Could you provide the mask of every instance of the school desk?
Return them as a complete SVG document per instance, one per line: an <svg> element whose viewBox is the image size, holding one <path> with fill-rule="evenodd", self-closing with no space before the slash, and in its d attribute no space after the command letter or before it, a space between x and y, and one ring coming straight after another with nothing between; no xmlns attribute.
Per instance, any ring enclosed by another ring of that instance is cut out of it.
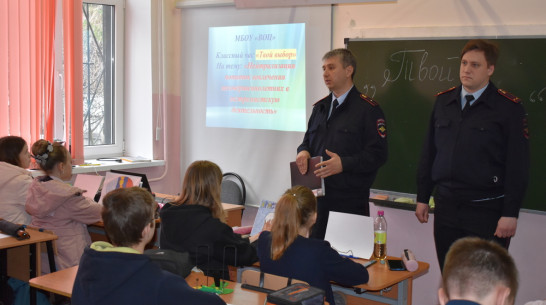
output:
<svg viewBox="0 0 546 305"><path fill-rule="evenodd" d="M429 264L424 262L418 262L418 269L412 272L408 271L390 271L386 263L382 265L378 262L367 268L369 273L369 279L368 283L359 285L352 287L345 287L334 284L331 289L340 291L348 295L375 301L380 303L402 305L411 305L412 283L413 279L427 272L429 268ZM383 289L391 289L388 287L395 287L397 291L395 297L387 296L383 293ZM361 259L352 259L362 264L368 260ZM387 257L390 259L401 259L396 257Z"/></svg>
<svg viewBox="0 0 546 305"><path fill-rule="evenodd" d="M3 277L7 275L7 249L9 249L29 245L29 278L34 278L37 274L37 254L39 253L37 250L37 244L44 242L46 243L48 258L50 266L50 270L56 270L52 241L58 238L56 235L44 232L31 228L26 227L26 231L30 235L30 239L18 240L14 237L6 237L0 239L0 268L2 273L1 276ZM35 294L30 294L32 302L32 295L35 297Z"/></svg>
<svg viewBox="0 0 546 305"><path fill-rule="evenodd" d="M370 300L384 304L403 305L411 305L412 285L413 279L427 272L429 268L429 264L424 262L418 262L418 269L412 272L408 271L393 271L389 270L387 264L381 264L378 262L367 268L369 275L369 279L368 283L359 285L352 287L347 287L341 286L332 282L332 289L340 291L349 296L356 297L355 302L351 302L351 297L348 297L348 303L368 304L370 303L360 299L365 299ZM259 270L259 262L257 262L249 267L238 268L236 273L237 281L241 282L242 271L247 268ZM357 262L364 263L368 261L363 259L351 259ZM401 259L396 257L387 257L391 259ZM386 290L391 292L385 293Z"/></svg>
<svg viewBox="0 0 546 305"><path fill-rule="evenodd" d="M226 203L222 203L223 208L226 213L226 222L230 227L241 226L242 214L244 209L244 205L239 205ZM161 202L159 203L165 202L169 202L175 200L178 196L159 193L155 193L156 201Z"/></svg>
<svg viewBox="0 0 546 305"><path fill-rule="evenodd" d="M64 296L71 297L74 281L78 270L78 266L73 267L31 279L30 284L31 287ZM263 305L267 295L265 293L241 288L241 284L228 281L228 288L234 289L234 293L219 296L228 304L241 305ZM202 273L192 272L186 279L187 283L192 287L200 285L209 285L213 283L213 279L206 277Z"/></svg>
<svg viewBox="0 0 546 305"><path fill-rule="evenodd" d="M242 218L242 213L244 209L244 205L238 205L226 203L222 203L223 208L226 213L226 223L231 227L241 226ZM104 231L104 224L101 220L89 226L89 231L92 241L108 241L106 235ZM158 198L164 198L166 203L167 202L176 198L176 196L170 195L160 194L156 193L156 202ZM156 223L156 232L150 244L154 244L157 238L157 231L160 226L161 220L157 218Z"/></svg>

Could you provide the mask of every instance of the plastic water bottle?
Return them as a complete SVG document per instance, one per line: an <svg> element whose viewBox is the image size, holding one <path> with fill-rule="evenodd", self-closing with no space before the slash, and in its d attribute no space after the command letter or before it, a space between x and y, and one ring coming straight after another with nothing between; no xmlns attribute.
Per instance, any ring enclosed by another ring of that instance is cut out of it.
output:
<svg viewBox="0 0 546 305"><path fill-rule="evenodd" d="M384 216L384 211L380 210L379 209L377 217L374 220L374 246L373 259L381 261L383 264L387 256L386 253L387 229L387 224L386 220Z"/></svg>

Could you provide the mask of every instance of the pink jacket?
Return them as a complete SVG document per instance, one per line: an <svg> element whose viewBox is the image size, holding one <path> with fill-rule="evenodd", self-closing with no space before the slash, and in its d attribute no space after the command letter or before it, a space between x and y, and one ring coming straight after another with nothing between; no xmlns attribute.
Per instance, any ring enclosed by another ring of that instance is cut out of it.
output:
<svg viewBox="0 0 546 305"><path fill-rule="evenodd" d="M31 216L25 212L25 203L28 189L31 184L33 179L29 171L23 168L4 162L0 162L0 217L8 221L19 224L29 224L31 221Z"/></svg>
<svg viewBox="0 0 546 305"><path fill-rule="evenodd" d="M71 186L59 180L52 180L48 177L39 177L33 181L29 189L26 201L26 210L32 217L31 227L32 226L53 231L58 237L56 244L57 253L56 258L57 269L60 270L77 265L86 246L90 245L91 241L86 225L94 223L101 220L101 214L102 206L92 200L82 196L82 190L76 187ZM47 263L45 270L49 269Z"/></svg>

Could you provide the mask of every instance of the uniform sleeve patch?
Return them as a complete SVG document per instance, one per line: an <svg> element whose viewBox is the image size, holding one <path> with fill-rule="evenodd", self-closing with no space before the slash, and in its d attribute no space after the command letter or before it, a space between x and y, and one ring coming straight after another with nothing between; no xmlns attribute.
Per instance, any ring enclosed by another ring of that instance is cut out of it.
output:
<svg viewBox="0 0 546 305"><path fill-rule="evenodd" d="M521 101L522 100L518 97L502 89L498 89L499 94L507 98L513 102L519 104Z"/></svg>
<svg viewBox="0 0 546 305"><path fill-rule="evenodd" d="M449 92L454 90L456 87L451 87L453 88L450 88L444 91L439 92L434 96L438 96Z"/></svg>
<svg viewBox="0 0 546 305"><path fill-rule="evenodd" d="M386 138L387 134L387 131L386 124L384 119L379 119L376 121L376 125L377 131L378 133L381 138Z"/></svg>
<svg viewBox="0 0 546 305"><path fill-rule="evenodd" d="M368 95L362 94L361 93L360 97L371 105L375 107L376 106L378 106L378 103L370 97L366 96Z"/></svg>

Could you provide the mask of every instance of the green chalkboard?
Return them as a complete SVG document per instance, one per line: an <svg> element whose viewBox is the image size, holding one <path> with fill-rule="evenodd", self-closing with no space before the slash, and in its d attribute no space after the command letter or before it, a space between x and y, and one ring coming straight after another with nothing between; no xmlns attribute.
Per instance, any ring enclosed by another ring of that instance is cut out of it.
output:
<svg viewBox="0 0 546 305"><path fill-rule="evenodd" d="M389 159L379 172L372 188L416 194L416 174L419 157L436 93L443 91L460 84L459 79L460 51L468 40L452 39L430 40L368 40L346 39L347 47L357 56L358 64L354 80L356 85L360 91L374 98L380 105L385 113L388 127ZM522 208L534 210L546 211L546 141L546 38L530 38L511 39L490 39L499 45L500 55L492 80L498 88L504 89L521 98L529 117L529 122L531 153L531 174L529 187Z"/></svg>

